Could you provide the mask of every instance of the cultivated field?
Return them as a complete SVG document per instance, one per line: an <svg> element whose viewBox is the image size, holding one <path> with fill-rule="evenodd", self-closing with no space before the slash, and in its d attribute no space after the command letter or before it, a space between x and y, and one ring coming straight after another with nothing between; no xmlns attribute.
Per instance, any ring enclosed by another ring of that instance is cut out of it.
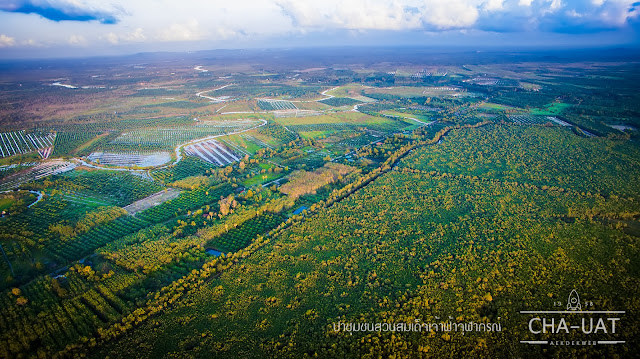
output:
<svg viewBox="0 0 640 359"><path fill-rule="evenodd" d="M86 158L90 161L102 165L109 165L126 167L130 167L134 166L139 167L152 167L159 166L168 162L171 161L171 154L168 152L150 152L146 153L128 152L121 153L109 152L93 152Z"/></svg>
<svg viewBox="0 0 640 359"><path fill-rule="evenodd" d="M4 132L0 132L0 158L5 157L9 157L18 154L23 154L31 152L38 151L41 157L47 159L51 153L51 148L55 140L56 135L52 133L44 135L39 135L34 133L30 133L23 131Z"/></svg>
<svg viewBox="0 0 640 359"><path fill-rule="evenodd" d="M189 155L198 157L210 163L220 166L224 166L239 160L239 157L231 150L216 140L209 140L207 141L199 142L185 147L185 153Z"/></svg>

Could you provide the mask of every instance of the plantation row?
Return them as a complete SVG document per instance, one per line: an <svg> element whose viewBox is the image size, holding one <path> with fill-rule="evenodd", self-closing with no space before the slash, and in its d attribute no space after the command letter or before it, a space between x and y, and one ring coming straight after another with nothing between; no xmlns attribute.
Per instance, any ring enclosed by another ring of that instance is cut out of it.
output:
<svg viewBox="0 0 640 359"><path fill-rule="evenodd" d="M105 165L109 165L130 167L134 166L141 167L149 167L161 165L171 161L171 156L169 152L151 152L141 153L137 151L129 151L120 153L104 152L92 152L87 158L89 160L93 162Z"/></svg>
<svg viewBox="0 0 640 359"><path fill-rule="evenodd" d="M334 123L312 124L290 125L286 126L291 130L297 132L322 131L338 131L362 129L363 128L374 130L387 133L396 132L405 127L409 126L408 123L401 121L392 121L394 122L376 123L365 123L361 124L347 123Z"/></svg>
<svg viewBox="0 0 640 359"><path fill-rule="evenodd" d="M59 160L50 160L52 161L43 162L37 165L4 178L0 183L0 190L15 188L26 182L36 180L45 177L70 171L76 167L76 165L72 163Z"/></svg>
<svg viewBox="0 0 640 359"><path fill-rule="evenodd" d="M63 156L70 155L72 151L100 134L100 132L58 132L55 141L54 145L53 156Z"/></svg>
<svg viewBox="0 0 640 359"><path fill-rule="evenodd" d="M580 192L598 193L604 196L614 195L624 197L631 197L636 191L637 184L640 180L639 151L633 143L620 141L610 142L604 139L587 139L577 136L566 128L552 127L501 125L494 125L473 131L474 137L465 136L471 131L465 130L456 132L440 145L417 151L402 160L402 164L411 168L428 171L443 167L452 173L468 173L479 176L489 176L503 180L523 182L542 186L560 182L565 189L573 189ZM625 176L616 176L610 174L625 168ZM487 148L482 153L478 153L477 148ZM453 162L454 154L458 159Z"/></svg>
<svg viewBox="0 0 640 359"><path fill-rule="evenodd" d="M360 133L356 133L352 136L350 136L334 144L340 146L353 147L360 147L382 139L379 137L375 137L366 133Z"/></svg>
<svg viewBox="0 0 640 359"><path fill-rule="evenodd" d="M221 139L221 142L228 146L230 148L237 153L244 155L251 155L251 153L249 152L244 148L233 141L232 141L225 139Z"/></svg>
<svg viewBox="0 0 640 359"><path fill-rule="evenodd" d="M362 102L357 100L349 98L345 98L333 97L331 98L330 98L318 101L318 102L326 104L330 106L336 107L347 106L352 106Z"/></svg>
<svg viewBox="0 0 640 359"><path fill-rule="evenodd" d="M132 173L123 171L75 171L61 176L55 176L50 179L49 187L57 190L66 194L70 194L81 197L84 196L101 198L117 206L123 207L164 189L164 187L154 182Z"/></svg>
<svg viewBox="0 0 640 359"><path fill-rule="evenodd" d="M152 148L162 148L173 147L179 144L200 138L215 135L221 135L230 132L228 128L215 127L201 128L191 127L193 128L157 129L136 130L124 133L109 143L109 148L117 149L118 145L127 146L136 146L141 149ZM240 130L240 127L234 129Z"/></svg>
<svg viewBox="0 0 640 359"><path fill-rule="evenodd" d="M108 118L97 118L93 116L80 116L73 119L79 123L62 123L53 125L47 128L49 131L56 132L81 133L103 133L107 131L122 131L132 129L165 126L169 126L192 125L193 121L191 117L186 116L174 117L161 117L137 119L121 119L113 115ZM124 115L124 113L119 113L119 115Z"/></svg>
<svg viewBox="0 0 640 359"><path fill-rule="evenodd" d="M270 145L253 136L246 134L239 135L244 139L257 145L261 148L269 148L273 149L273 146Z"/></svg>
<svg viewBox="0 0 640 359"><path fill-rule="evenodd" d="M186 256L196 256L203 253L203 249L201 246L201 240L197 237L190 237L176 238L168 233L168 229L164 226L157 225L146 230L141 231L111 243L96 252L121 267L125 268L130 271L142 271L145 275L159 270L163 267Z"/></svg>
<svg viewBox="0 0 640 359"><path fill-rule="evenodd" d="M267 136L273 137L283 143L288 143L297 139L298 137L295 132L289 131L283 126L277 123L273 122L269 122L268 124L257 129L258 132Z"/></svg>
<svg viewBox="0 0 640 359"><path fill-rule="evenodd" d="M68 300L60 301L53 299L46 302L46 308L40 311L30 305L17 305L15 297L0 297L0 306L2 310L0 317L0 356L7 358L14 357L20 353L25 353L35 347L42 351L60 347L60 343L74 342L83 337L90 336L103 326L106 321L117 320L126 310L127 304L103 286L96 286L95 290L91 289ZM50 283L40 283L39 287L23 292L29 303L36 300L30 299L39 294L52 292Z"/></svg>
<svg viewBox="0 0 640 359"><path fill-rule="evenodd" d="M294 110L298 108L291 102L283 100L258 100L258 106L262 109L266 111L289 110Z"/></svg>
<svg viewBox="0 0 640 359"><path fill-rule="evenodd" d="M144 151L150 151L175 147L176 145L211 136L216 136L243 130L255 125L257 122L250 120L240 120L212 123L208 122L196 125L172 128L152 128L138 129L125 132L119 135L115 134L101 143L95 149L106 151L127 151L131 150Z"/></svg>
<svg viewBox="0 0 640 359"><path fill-rule="evenodd" d="M248 220L238 227L234 227L227 232L215 238L207 243L207 245L212 246L223 252L236 252L248 246L253 239L259 235L262 235L268 232L286 220L286 217L280 213L266 213Z"/></svg>
<svg viewBox="0 0 640 359"><path fill-rule="evenodd" d="M154 179L158 180L164 183L170 183L189 177L203 175L215 166L196 157L186 156L181 161L174 165L150 172Z"/></svg>
<svg viewBox="0 0 640 359"><path fill-rule="evenodd" d="M66 241L59 240L49 244L46 250L58 258L62 258L68 261L72 260L76 260L91 253L95 250L116 239L135 232L149 225L149 223L141 219L131 216L125 216L92 229L88 232L70 240Z"/></svg>
<svg viewBox="0 0 640 359"><path fill-rule="evenodd" d="M136 217L154 223L160 223L175 217L192 209L195 209L205 205L215 203L219 200L221 196L225 196L232 192L233 190L230 184L224 183L211 188L199 188L195 190L182 192L178 197L136 214Z"/></svg>
<svg viewBox="0 0 640 359"><path fill-rule="evenodd" d="M508 118L511 121L518 124L524 124L533 125L540 124L555 123L555 121L551 120L549 117L545 116L523 115L509 115Z"/></svg>
<svg viewBox="0 0 640 359"><path fill-rule="evenodd" d="M56 135L53 133L45 135L26 133L23 131L5 132L0 132L0 158L12 156L18 154L22 154L40 150L52 146L55 140Z"/></svg>
<svg viewBox="0 0 640 359"><path fill-rule="evenodd" d="M210 141L199 142L185 147L185 153L192 156L198 157L210 163L220 166L224 166L239 160L239 159L234 153L219 142L215 140L208 140Z"/></svg>
<svg viewBox="0 0 640 359"><path fill-rule="evenodd" d="M298 132L323 131L331 131L348 130L352 130L363 126L359 126L351 123L319 123L317 124L307 124L289 125L286 127L293 131Z"/></svg>

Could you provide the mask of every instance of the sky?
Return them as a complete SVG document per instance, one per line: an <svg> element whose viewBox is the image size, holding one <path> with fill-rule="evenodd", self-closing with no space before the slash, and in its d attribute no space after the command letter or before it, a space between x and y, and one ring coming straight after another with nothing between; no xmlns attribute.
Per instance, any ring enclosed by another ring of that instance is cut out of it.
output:
<svg viewBox="0 0 640 359"><path fill-rule="evenodd" d="M553 47L640 46L640 0L325 0L319 1L297 0L34 0L0 0L0 58L23 57L55 57L113 55L155 51L186 51L247 48L279 48L329 46L452 46L479 47L488 46L533 47L548 46Z"/></svg>

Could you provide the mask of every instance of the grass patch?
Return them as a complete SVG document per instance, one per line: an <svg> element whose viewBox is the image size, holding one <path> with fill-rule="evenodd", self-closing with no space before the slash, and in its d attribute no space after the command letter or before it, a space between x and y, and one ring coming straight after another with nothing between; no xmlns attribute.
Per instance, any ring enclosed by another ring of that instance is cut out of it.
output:
<svg viewBox="0 0 640 359"><path fill-rule="evenodd" d="M273 173L260 173L244 181L243 184L248 187L269 182L282 177L286 174L282 173L277 173L271 172Z"/></svg>
<svg viewBox="0 0 640 359"><path fill-rule="evenodd" d="M8 198L0 198L0 212L3 211L7 210L16 202L14 199Z"/></svg>
<svg viewBox="0 0 640 359"><path fill-rule="evenodd" d="M541 109L539 108L535 108L531 109L530 113L533 115L554 115L561 114L566 109L572 106L571 104L562 103L556 102L554 102Z"/></svg>
<svg viewBox="0 0 640 359"><path fill-rule="evenodd" d="M315 139L324 136L328 136L334 133L336 131L331 131L327 130L325 131L307 131L299 132L300 136L306 139Z"/></svg>

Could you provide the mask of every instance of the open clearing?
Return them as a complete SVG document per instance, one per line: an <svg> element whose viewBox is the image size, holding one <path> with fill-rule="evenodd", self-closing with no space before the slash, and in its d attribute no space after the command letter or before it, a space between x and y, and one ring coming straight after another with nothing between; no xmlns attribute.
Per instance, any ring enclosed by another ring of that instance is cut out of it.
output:
<svg viewBox="0 0 640 359"><path fill-rule="evenodd" d="M364 96L362 93L364 90L370 88L359 84L347 84L349 85L340 86L326 91L322 93L327 96L334 97L340 97L351 98L358 101L365 102L374 102L375 100L371 98Z"/></svg>

